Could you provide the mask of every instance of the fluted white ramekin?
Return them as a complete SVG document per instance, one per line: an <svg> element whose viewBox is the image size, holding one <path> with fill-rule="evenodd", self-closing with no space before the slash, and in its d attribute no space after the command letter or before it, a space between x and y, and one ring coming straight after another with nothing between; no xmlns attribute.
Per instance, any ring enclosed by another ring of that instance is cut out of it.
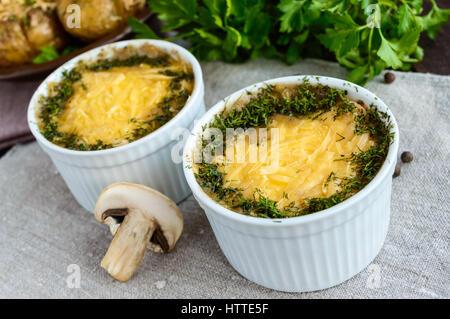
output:
<svg viewBox="0 0 450 319"><path fill-rule="evenodd" d="M190 191L183 174L181 161L177 163L172 160L171 151L175 143L179 143L172 134L178 128L192 129L194 120L202 116L205 111L204 96L204 86L201 68L195 57L182 47L166 41L152 40L129 40L106 45L87 52L71 60L56 70L44 80L32 97L28 110L28 124L37 141L42 148L50 157L72 193L78 202L87 210L93 212L94 207L98 196L105 187L116 182L130 182L143 184L158 190L177 202L181 201L189 195ZM137 47L146 43L155 46L169 52L177 52L179 56L191 64L195 79L195 87L185 106L175 117L159 129L140 139L124 146L105 150L87 152L65 149L50 142L42 136L37 125L35 108L41 95L47 94L48 84L60 80L63 71L72 69L78 61L95 59L101 51L107 52L114 48L120 48L130 45Z"/></svg>
<svg viewBox="0 0 450 319"><path fill-rule="evenodd" d="M350 198L333 207L310 215L285 219L266 219L241 215L218 204L205 193L196 181L192 168L192 155L203 126L213 120L214 115L248 91L254 91L267 83L274 84L301 83L305 76L296 76L275 79L250 86L233 94L210 109L196 125L184 148L184 173L195 197L205 212L220 246L228 261L241 275L260 285L277 290L291 292L304 292L325 289L341 283L355 275L371 263L379 252L384 242L389 225L392 176L396 164L399 141L399 134L397 124L392 113L382 101L366 89L343 80L327 77L307 76L311 84L319 83L347 91L350 98L354 100L362 100L367 105L375 104L380 110L389 114L393 125L394 139L384 164L376 176L366 187Z"/></svg>

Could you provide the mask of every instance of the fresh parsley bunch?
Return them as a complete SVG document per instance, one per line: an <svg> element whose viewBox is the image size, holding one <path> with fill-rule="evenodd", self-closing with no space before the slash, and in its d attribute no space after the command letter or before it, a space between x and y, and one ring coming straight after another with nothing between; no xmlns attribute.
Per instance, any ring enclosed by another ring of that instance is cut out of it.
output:
<svg viewBox="0 0 450 319"><path fill-rule="evenodd" d="M428 14L421 16L424 1L420 0L381 1L359 0L294 0L268 1L260 0L151 0L148 5L165 23L163 31L175 30L179 32L176 38L182 38L190 42L192 52L202 60L222 60L232 62L239 62L259 57L280 59L290 64L303 57L328 58L333 57L350 71L349 80L362 85L386 68L408 70L413 63L423 59L423 50L417 45L422 31L434 40L438 30L449 20L450 9L444 10L439 8L434 0L430 0L432 8ZM154 38L155 34L147 27L140 25L135 20L130 22L138 37L147 37Z"/></svg>

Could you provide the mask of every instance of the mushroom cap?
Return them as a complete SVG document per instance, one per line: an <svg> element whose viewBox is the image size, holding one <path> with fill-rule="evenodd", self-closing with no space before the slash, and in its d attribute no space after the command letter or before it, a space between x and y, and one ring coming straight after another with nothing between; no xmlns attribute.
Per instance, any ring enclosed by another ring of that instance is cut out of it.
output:
<svg viewBox="0 0 450 319"><path fill-rule="evenodd" d="M155 235L159 236L163 235L167 242L168 247L162 247L156 241L151 241L147 247L154 252L169 252L173 249L183 230L183 218L177 204L161 193L151 188L137 184L121 182L109 186L102 192L97 201L94 211L96 219L103 224L109 224L113 235L118 227L111 226L111 221L105 221L109 215L108 212L113 212L112 216L122 216L129 214L139 214L151 220L158 226ZM115 215L114 212L119 213Z"/></svg>

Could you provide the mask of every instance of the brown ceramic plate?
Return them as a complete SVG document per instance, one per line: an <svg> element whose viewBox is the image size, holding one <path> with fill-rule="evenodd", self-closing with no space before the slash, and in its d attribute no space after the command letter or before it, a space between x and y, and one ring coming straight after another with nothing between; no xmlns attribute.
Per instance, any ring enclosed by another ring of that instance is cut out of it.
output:
<svg viewBox="0 0 450 319"><path fill-rule="evenodd" d="M46 63L36 64L29 63L12 67L0 68L0 80L20 78L52 71L69 60L87 51L99 46L117 41L131 33L131 28L127 25L124 26L109 34L77 50ZM151 13L148 7L136 15L139 20L144 21L150 17Z"/></svg>

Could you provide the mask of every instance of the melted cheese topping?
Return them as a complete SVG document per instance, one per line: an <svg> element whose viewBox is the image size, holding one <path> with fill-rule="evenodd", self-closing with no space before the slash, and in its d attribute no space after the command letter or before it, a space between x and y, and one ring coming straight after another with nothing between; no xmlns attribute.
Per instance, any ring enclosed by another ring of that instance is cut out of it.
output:
<svg viewBox="0 0 450 319"><path fill-rule="evenodd" d="M250 162L250 145L259 150L264 143L249 145L249 137L245 141L246 159L244 163L218 157L214 161L224 163L224 186L240 188L245 198L253 199L256 191L260 190L263 195L278 202L277 207L282 208L295 201L297 208L306 205L304 198L315 198L328 197L340 190L339 183L334 177L342 178L355 176L353 170L349 162L340 160L342 156L348 156L353 152L358 153L366 150L376 143L367 134L359 135L354 134L355 125L352 113L346 113L334 119L336 112L330 111L319 118L303 117L298 118L279 115L274 115L268 126L267 153L266 160L260 158L256 161ZM269 133L271 128L278 128L278 137L274 140L274 135ZM354 103L358 108L360 112L365 112L364 108ZM235 142L234 153L238 156L238 147Z"/></svg>
<svg viewBox="0 0 450 319"><path fill-rule="evenodd" d="M99 139L107 144L120 145L126 143L125 137L137 126L137 122L151 119L159 113L158 103L171 93L169 87L172 77L158 73L163 70L146 65L130 67L119 67L106 71L97 72L85 71L82 75L82 81L74 86L74 93L68 102L63 112L58 118L58 130L64 133L76 133L86 144L95 144Z"/></svg>

